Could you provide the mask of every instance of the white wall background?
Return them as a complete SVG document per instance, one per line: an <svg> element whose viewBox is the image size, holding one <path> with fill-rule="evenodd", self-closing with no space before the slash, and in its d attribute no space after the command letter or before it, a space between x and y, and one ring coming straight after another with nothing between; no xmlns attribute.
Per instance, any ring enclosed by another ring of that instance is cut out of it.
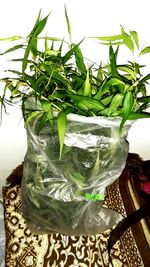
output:
<svg viewBox="0 0 150 267"><path fill-rule="evenodd" d="M0 37L6 37L14 35L19 35L26 36L30 31L37 16L40 9L42 9L43 17L51 11L47 29L47 35L63 37L67 35L64 13L64 3L66 4L72 27L73 39L75 42L79 41L86 36L105 35L118 34L120 30L120 24L132 30L136 30L139 34L141 45L149 43L150 45L150 33L149 28L150 24L149 11L149 0L135 1L137 0L128 0L124 1L116 0L91 0L23 0L12 0L14 1L6 0L1 4L0 11ZM26 136L20 111L18 108L12 109L10 107L8 115L3 116L3 122L0 128L0 185L4 184L5 179L16 166L22 162L26 151ZM130 143L130 152L139 153L142 158L146 159L150 159L150 119L145 119L139 121L134 124L129 132L128 139ZM97 50L98 48L92 43L90 43L84 47L85 55L89 58L95 60L106 57L105 50ZM0 75L3 76L2 70L9 66L10 63L8 62L6 57L2 57L0 67ZM146 55L145 60L150 63L150 55ZM4 45L1 41L0 46L0 51L4 50Z"/></svg>

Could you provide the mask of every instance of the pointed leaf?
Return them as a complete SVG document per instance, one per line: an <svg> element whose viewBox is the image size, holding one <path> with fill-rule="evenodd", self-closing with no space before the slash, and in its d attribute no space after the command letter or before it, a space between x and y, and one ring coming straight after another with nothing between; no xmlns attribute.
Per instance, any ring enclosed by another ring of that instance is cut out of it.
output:
<svg viewBox="0 0 150 267"><path fill-rule="evenodd" d="M48 47L48 41L47 36L45 36L44 41L44 46L45 50L44 48L45 53L49 48Z"/></svg>
<svg viewBox="0 0 150 267"><path fill-rule="evenodd" d="M123 110L122 108L123 113L122 120L120 126L120 128L121 130L125 122L128 118L132 110L134 102L133 96L131 91L128 91L125 95L123 103Z"/></svg>
<svg viewBox="0 0 150 267"><path fill-rule="evenodd" d="M65 7L65 17L66 19L68 32L70 37L70 42L71 40L71 26L69 18L67 13L66 4Z"/></svg>
<svg viewBox="0 0 150 267"><path fill-rule="evenodd" d="M81 50L79 46L77 46L74 52L75 57L77 66L80 73L83 74L81 73L86 73L86 66L85 68L84 58Z"/></svg>
<svg viewBox="0 0 150 267"><path fill-rule="evenodd" d="M131 112L128 118L130 120L142 119L146 118L150 118L150 113L146 112L139 112L141 113L135 112Z"/></svg>
<svg viewBox="0 0 150 267"><path fill-rule="evenodd" d="M118 77L119 75L118 74L117 67L117 63L116 63L119 46L116 51L115 53L112 47L113 46L110 46L109 51L109 57L111 69L111 73L112 77Z"/></svg>
<svg viewBox="0 0 150 267"><path fill-rule="evenodd" d="M59 55L61 57L63 45L64 43L64 39L62 39L58 50L59 50L58 56Z"/></svg>
<svg viewBox="0 0 150 267"><path fill-rule="evenodd" d="M39 134L45 125L48 120L47 117L47 113L43 113L41 117L39 118L38 123L37 134Z"/></svg>
<svg viewBox="0 0 150 267"><path fill-rule="evenodd" d="M48 40L56 42L55 41L57 42L64 41L64 39L52 36L47 36L41 37L43 36L38 36L37 39L40 40L46 40L44 39Z"/></svg>
<svg viewBox="0 0 150 267"><path fill-rule="evenodd" d="M139 82L140 84L144 83L149 80L150 80L150 74L147 75L140 80Z"/></svg>
<svg viewBox="0 0 150 267"><path fill-rule="evenodd" d="M28 37L32 35L35 31L39 23L41 16L41 8L39 12L39 13L33 28L32 29L29 35L28 36Z"/></svg>
<svg viewBox="0 0 150 267"><path fill-rule="evenodd" d="M124 43L131 51L132 53L134 50L134 44L130 35L125 32L123 27L121 25L122 40L123 38Z"/></svg>
<svg viewBox="0 0 150 267"><path fill-rule="evenodd" d="M150 96L146 96L144 97L140 97L136 100L138 100L138 102L143 103L150 103Z"/></svg>
<svg viewBox="0 0 150 267"><path fill-rule="evenodd" d="M101 99L101 103L106 106L111 102L113 97L114 97L113 93L112 95L108 95L110 96L103 98L105 99Z"/></svg>
<svg viewBox="0 0 150 267"><path fill-rule="evenodd" d="M0 41L14 41L22 39L22 37L20 36L11 36L13 37L0 38Z"/></svg>
<svg viewBox="0 0 150 267"><path fill-rule="evenodd" d="M150 52L150 46L146 46L148 47L143 48L140 53L140 55L142 55Z"/></svg>
<svg viewBox="0 0 150 267"><path fill-rule="evenodd" d="M146 109L150 108L150 103L143 103L140 107L139 106L137 111L140 113L142 111L146 111Z"/></svg>
<svg viewBox="0 0 150 267"><path fill-rule="evenodd" d="M120 40L122 40L122 35L112 35L114 36L109 36L97 37L93 37L91 38L95 38L102 41L110 42Z"/></svg>
<svg viewBox="0 0 150 267"><path fill-rule="evenodd" d="M65 64L74 54L76 50L80 45L83 41L85 39L82 39L78 44L73 46L74 47L70 49L64 56L62 60L62 63Z"/></svg>
<svg viewBox="0 0 150 267"><path fill-rule="evenodd" d="M97 72L97 78L96 76L97 80L97 84L99 85L99 81L102 81L103 79L103 74L104 74L102 66L102 62L101 61Z"/></svg>
<svg viewBox="0 0 150 267"><path fill-rule="evenodd" d="M43 118L46 119L49 121L53 134L54 132L54 120L53 116L52 105L49 101L43 100L41 102L43 109L46 113L46 116Z"/></svg>
<svg viewBox="0 0 150 267"><path fill-rule="evenodd" d="M33 28L33 29L29 35L29 38L27 47L25 51L24 56L22 67L22 72L24 73L25 70L27 66L27 63L28 57L31 51L32 51L33 54L36 54L37 50L37 37L43 30L47 22L48 17L49 15L44 18L45 19L40 20L40 19L39 15L38 18Z"/></svg>
<svg viewBox="0 0 150 267"><path fill-rule="evenodd" d="M76 95L72 94L68 94L68 98L69 97L74 100L78 108L84 111L90 111L88 110L98 111L103 110L105 107L102 103L97 100L96 99L84 96Z"/></svg>
<svg viewBox="0 0 150 267"><path fill-rule="evenodd" d="M134 80L136 75L136 74L134 69L129 65L119 65L118 68L118 70L120 70L127 73L128 75L129 73Z"/></svg>
<svg viewBox="0 0 150 267"><path fill-rule="evenodd" d="M108 46L112 46L116 45L119 46L125 43L122 41L116 41L114 42L99 42L100 44Z"/></svg>
<svg viewBox="0 0 150 267"><path fill-rule="evenodd" d="M138 49L139 49L139 45L138 34L136 31L130 31L130 33Z"/></svg>
<svg viewBox="0 0 150 267"><path fill-rule="evenodd" d="M46 55L51 55L49 56L56 55L61 51L57 50L53 50L52 48L54 47L51 47L51 49L47 49L45 52Z"/></svg>
<svg viewBox="0 0 150 267"><path fill-rule="evenodd" d="M31 112L26 118L25 123L27 125L36 117L40 114L40 111L35 111Z"/></svg>
<svg viewBox="0 0 150 267"><path fill-rule="evenodd" d="M109 91L111 87L113 91L114 87L116 92L119 91L117 92L122 92L123 94L125 87L125 83L120 80L121 79L116 78L112 78L105 84L109 87Z"/></svg>
<svg viewBox="0 0 150 267"><path fill-rule="evenodd" d="M93 98L98 100L102 100L101 99L103 95L104 94L110 91L109 90L109 89L107 85L108 80L109 79L105 78L102 83L100 87L99 88L99 89L96 94L95 94Z"/></svg>
<svg viewBox="0 0 150 267"><path fill-rule="evenodd" d="M91 96L91 85L89 75L89 69L88 67L87 72L84 88L84 96Z"/></svg>
<svg viewBox="0 0 150 267"><path fill-rule="evenodd" d="M111 101L108 111L108 116L111 116L112 113L118 110L118 109L122 104L124 96L123 94L119 93L115 95Z"/></svg>
<svg viewBox="0 0 150 267"><path fill-rule="evenodd" d="M3 55L7 53L12 52L19 49L24 47L24 45L20 45L22 44L18 45L17 45L10 48L6 50L2 53L0 55Z"/></svg>
<svg viewBox="0 0 150 267"><path fill-rule="evenodd" d="M64 111L63 111L59 112L59 113L57 117L57 126L59 138L60 148L60 153L59 157L61 160L62 154L62 153L64 142L65 135L67 126L67 119L66 115Z"/></svg>
<svg viewBox="0 0 150 267"><path fill-rule="evenodd" d="M139 84L138 86L139 90L142 94L143 98L144 97L147 95L147 91L146 84Z"/></svg>

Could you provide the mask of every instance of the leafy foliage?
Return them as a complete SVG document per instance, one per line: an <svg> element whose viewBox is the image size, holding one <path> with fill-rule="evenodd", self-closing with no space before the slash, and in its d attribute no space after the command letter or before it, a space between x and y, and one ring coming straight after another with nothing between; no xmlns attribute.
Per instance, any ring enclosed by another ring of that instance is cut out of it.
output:
<svg viewBox="0 0 150 267"><path fill-rule="evenodd" d="M126 31L121 25L120 34L112 36L94 37L101 43L108 46L109 60L107 64L100 63L98 68L96 64L90 66L85 60L80 46L84 39L80 43L76 44L72 43L71 38L71 26L65 6L65 14L70 42L69 43L56 37L42 37L39 35L43 32L49 16L42 18L40 12L32 30L23 43L14 46L6 50L3 54L12 52L21 49L25 52L22 59L13 59L22 62L22 70L12 70L11 73L16 74L16 78L6 78L2 80L5 84L4 94L0 99L3 107L8 101L5 96L6 89L11 92L10 102L14 99L22 100L22 106L25 122L28 123L40 113L41 115L39 126L41 130L45 123L49 122L53 130L53 112L57 111L58 128L60 140L60 154L61 156L63 145L64 135L66 128L66 115L70 112L87 116L100 116L113 117L120 116L122 119L120 128L122 128L126 120L144 118L150 117L149 113L145 111L150 105L150 96L147 96L147 83L150 79L150 73L143 77L142 71L143 66L133 60L122 64L117 63L120 48L123 44L133 55L138 52L139 56L150 52L150 47L148 46L140 50L139 45L138 33L135 31ZM24 111L24 102L27 101L28 97L32 97L41 102L42 110L30 109ZM19 40L23 37L16 36L11 38L6 38L6 40ZM44 47L40 50L38 44L44 39ZM0 40L5 41L2 37Z"/></svg>

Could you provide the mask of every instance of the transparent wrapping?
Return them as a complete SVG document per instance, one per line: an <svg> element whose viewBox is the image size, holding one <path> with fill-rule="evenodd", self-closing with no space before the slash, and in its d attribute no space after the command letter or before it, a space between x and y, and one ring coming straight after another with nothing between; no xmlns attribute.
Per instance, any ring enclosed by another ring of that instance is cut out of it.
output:
<svg viewBox="0 0 150 267"><path fill-rule="evenodd" d="M35 119L26 127L27 133L28 147L24 162L24 167L22 185L22 195L24 216L30 230L36 233L60 233L68 235L91 235L100 233L118 223L123 218L120 214L103 206L103 200L106 193L106 187L115 181L121 173L125 165L128 152L128 145L126 138L130 124L126 124L121 135L119 132L120 119L108 119L100 117L86 117L69 113L68 118L67 130L65 136L63 151L61 159L59 159L59 155L60 147L56 121L54 119L55 135L52 132L49 124L45 125L38 135L37 130L39 122L39 116Z"/></svg>
<svg viewBox="0 0 150 267"><path fill-rule="evenodd" d="M5 234L4 219L4 214L3 203L0 203L0 267L5 267L5 245L6 241L5 238Z"/></svg>

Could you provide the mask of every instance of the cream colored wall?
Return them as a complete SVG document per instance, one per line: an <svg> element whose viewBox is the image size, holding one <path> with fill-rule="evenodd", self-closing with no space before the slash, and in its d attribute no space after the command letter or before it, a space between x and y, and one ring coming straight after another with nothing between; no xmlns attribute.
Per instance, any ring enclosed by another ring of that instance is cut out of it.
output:
<svg viewBox="0 0 150 267"><path fill-rule="evenodd" d="M21 35L26 36L29 32L36 18L40 8L42 8L42 14L44 15L52 11L47 29L47 34L54 36L58 36L62 37L66 35L66 27L64 17L64 3L66 3L72 26L73 38L75 42L80 41L84 36L109 35L118 33L120 29L120 24L132 30L137 30L140 36L140 39L144 45L148 42L150 45L149 20L149 1L147 0L140 1L130 0L123 1L117 0L104 0L106 1L94 0L90 1L86 0L30 0L23 1L19 0L5 0L1 6L0 11L0 37L5 37L15 35ZM12 169L22 162L26 151L26 137L25 132L21 118L21 113L17 108L12 110L10 107L9 111L9 115L3 117L3 123L0 129L0 185L4 184L4 180L8 176ZM146 119L135 123L129 132L128 138L130 145L130 152L138 153L145 159L150 159L150 152L149 148L150 144L150 120ZM106 48L99 50L98 59L96 52L98 51L99 47L89 42L88 45L84 47L85 55L94 60L99 60L100 56L103 59L106 55ZM3 69L10 66L10 62L7 62L7 57L1 57L0 72L1 77L4 77ZM0 42L0 51L4 50L4 44ZM143 59L150 62L150 54Z"/></svg>

